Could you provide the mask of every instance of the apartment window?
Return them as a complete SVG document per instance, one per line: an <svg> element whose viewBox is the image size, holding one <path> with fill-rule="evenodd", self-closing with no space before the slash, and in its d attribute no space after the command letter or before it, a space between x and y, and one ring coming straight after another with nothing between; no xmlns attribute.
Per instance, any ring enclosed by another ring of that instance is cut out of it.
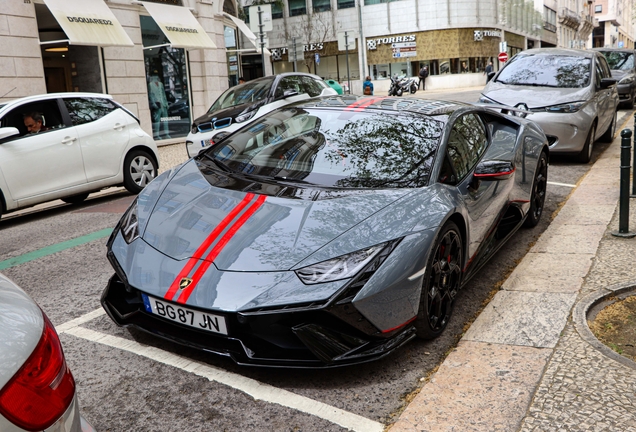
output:
<svg viewBox="0 0 636 432"><path fill-rule="evenodd" d="M555 11L546 7L544 7L544 24L543 26L545 30L556 33L557 29L556 23L557 19L557 15Z"/></svg>
<svg viewBox="0 0 636 432"><path fill-rule="evenodd" d="M330 0L312 0L313 10L315 12L329 11L331 8Z"/></svg>
<svg viewBox="0 0 636 432"><path fill-rule="evenodd" d="M295 16L304 15L307 13L305 0L289 0L289 12L290 16Z"/></svg>
<svg viewBox="0 0 636 432"><path fill-rule="evenodd" d="M602 13L602 5L595 5L595 13Z"/></svg>
<svg viewBox="0 0 636 432"><path fill-rule="evenodd" d="M338 0L337 3L337 8L340 9L351 8L355 7L355 1L353 0Z"/></svg>
<svg viewBox="0 0 636 432"><path fill-rule="evenodd" d="M271 3L272 19L282 19L283 17L283 10L280 2Z"/></svg>

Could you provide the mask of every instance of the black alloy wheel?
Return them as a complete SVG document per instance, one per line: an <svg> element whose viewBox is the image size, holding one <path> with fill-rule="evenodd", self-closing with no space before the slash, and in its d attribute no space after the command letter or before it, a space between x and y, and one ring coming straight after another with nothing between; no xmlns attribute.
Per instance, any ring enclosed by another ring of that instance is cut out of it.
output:
<svg viewBox="0 0 636 432"><path fill-rule="evenodd" d="M534 227L539 223L544 207L547 190L548 160L545 152L542 152L539 159L535 173L532 192L530 200L530 208L523 226L530 228Z"/></svg>
<svg viewBox="0 0 636 432"><path fill-rule="evenodd" d="M460 287L462 272L462 259L463 253L462 240L457 225L452 222L447 222L438 235L428 261L422 285L422 290L418 314L415 323L418 338L431 339L438 337L443 331L449 322L452 312L454 299Z"/></svg>

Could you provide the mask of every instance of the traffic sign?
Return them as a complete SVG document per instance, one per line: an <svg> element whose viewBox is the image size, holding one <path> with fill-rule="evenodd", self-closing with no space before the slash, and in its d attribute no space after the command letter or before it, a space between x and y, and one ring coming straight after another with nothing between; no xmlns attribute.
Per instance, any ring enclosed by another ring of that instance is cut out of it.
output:
<svg viewBox="0 0 636 432"><path fill-rule="evenodd" d="M505 52L501 52L498 56L499 61L503 63L507 61L508 59L508 54Z"/></svg>

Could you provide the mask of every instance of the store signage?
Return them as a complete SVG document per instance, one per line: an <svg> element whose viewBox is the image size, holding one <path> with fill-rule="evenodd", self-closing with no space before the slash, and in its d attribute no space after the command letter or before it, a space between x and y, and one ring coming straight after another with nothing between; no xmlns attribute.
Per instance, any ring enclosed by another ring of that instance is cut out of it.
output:
<svg viewBox="0 0 636 432"><path fill-rule="evenodd" d="M394 37L390 37L371 39L367 39L367 48L370 50L376 50L378 45L387 44L401 43L408 42L416 42L416 35L412 34L413 35L398 36Z"/></svg>
<svg viewBox="0 0 636 432"><path fill-rule="evenodd" d="M182 0L144 0L145 2L149 2L163 4L178 6L183 6L183 4Z"/></svg>
<svg viewBox="0 0 636 432"><path fill-rule="evenodd" d="M484 37L501 38L502 35L500 30L475 30L474 33L474 41L482 41Z"/></svg>
<svg viewBox="0 0 636 432"><path fill-rule="evenodd" d="M67 16L68 22L85 23L90 24L113 25L113 23L111 20L103 19L88 18L80 17L75 17Z"/></svg>
<svg viewBox="0 0 636 432"><path fill-rule="evenodd" d="M283 47L281 48L270 49L273 60L281 60L283 55L288 53L288 47ZM324 43L318 43L314 44L309 44L303 45L303 52L308 52L321 51L324 47ZM293 55L293 53L289 55Z"/></svg>

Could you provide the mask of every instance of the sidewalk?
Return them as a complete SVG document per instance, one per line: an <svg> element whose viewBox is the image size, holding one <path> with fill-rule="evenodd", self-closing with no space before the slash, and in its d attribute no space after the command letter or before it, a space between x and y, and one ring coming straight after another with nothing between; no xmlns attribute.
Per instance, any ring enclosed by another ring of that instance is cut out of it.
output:
<svg viewBox="0 0 636 432"><path fill-rule="evenodd" d="M595 304L612 294L636 290L636 239L617 238L610 233L618 231L618 215L621 130L633 127L633 118L628 110L618 122L617 138L583 178L552 222L439 368L392 426L390 432L423 431L636 431L636 363L620 356L597 341L587 326L586 313ZM636 229L636 200L630 200L630 230Z"/></svg>

